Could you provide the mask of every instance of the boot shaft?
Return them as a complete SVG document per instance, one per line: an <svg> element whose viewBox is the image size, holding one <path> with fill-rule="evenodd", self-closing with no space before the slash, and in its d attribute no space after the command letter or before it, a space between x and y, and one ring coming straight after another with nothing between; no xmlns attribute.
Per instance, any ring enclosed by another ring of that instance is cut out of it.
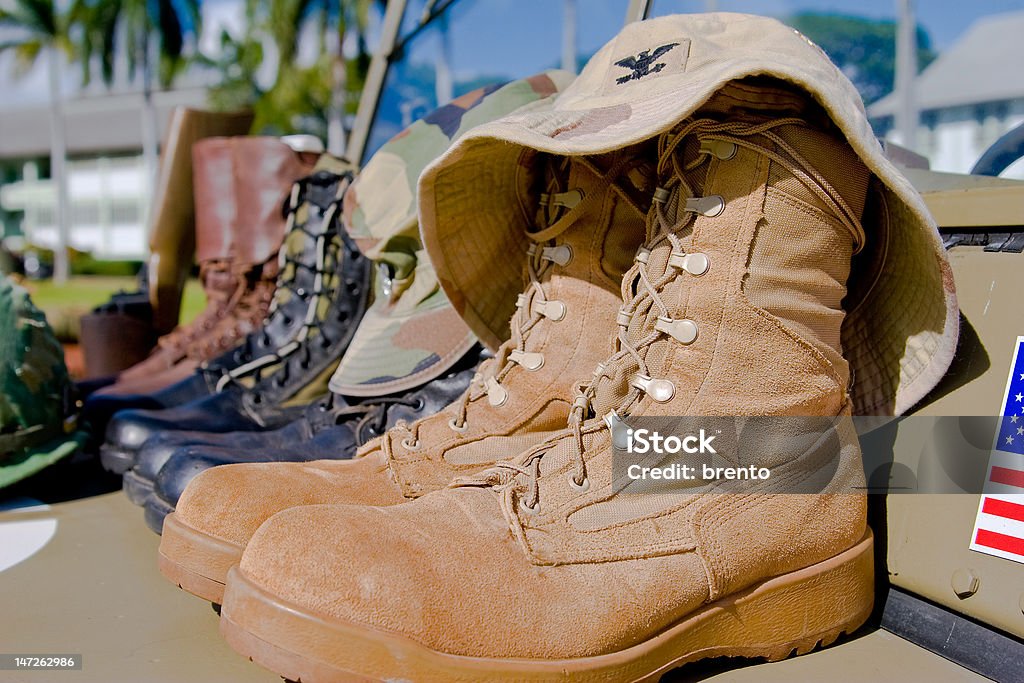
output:
<svg viewBox="0 0 1024 683"><path fill-rule="evenodd" d="M870 173L845 142L822 125L811 101L772 87L736 84L697 115L661 138L659 191L648 223L652 241L629 274L620 322L620 349L632 347L654 334L658 339L641 349L642 365L626 353L602 373L615 375L595 397L596 414L626 407L641 414L686 415L836 415L844 408L850 377L840 340L852 253L864 246L860 224ZM658 231L672 233L672 238L656 239ZM656 286L651 297L643 279ZM736 94L747 98L740 106Z"/></svg>
<svg viewBox="0 0 1024 683"><path fill-rule="evenodd" d="M517 297L517 311L512 320L513 333L510 347L522 338L521 351L497 352L498 365L506 356L527 372L511 372L511 364L496 379L529 395L549 393L564 397L571 396L573 376L577 367L590 367L610 351L608 332L613 329L622 278L644 238L644 218L653 190L653 167L636 148L588 159L565 159L560 162L559 179L548 178L544 188L534 195L537 230L529 231L523 292Z"/></svg>
<svg viewBox="0 0 1024 683"><path fill-rule="evenodd" d="M287 217L288 232L281 251L277 284L266 321L262 328L250 334L236 352L242 354L244 363L219 379L219 388L235 382L246 389L245 403L250 413L257 415L269 410L307 403L325 393L328 380L364 311L369 290L369 264L346 233L340 221L340 202L351 178L340 161L324 156L313 174L294 185L288 203Z"/></svg>
<svg viewBox="0 0 1024 683"><path fill-rule="evenodd" d="M310 154L297 152L279 139L267 137L220 137L202 140L193 147L193 159L196 206L196 257L199 262L215 259L227 259L249 266L266 262L276 254L285 232L285 221L280 209L293 183L311 172L316 158Z"/></svg>
<svg viewBox="0 0 1024 683"><path fill-rule="evenodd" d="M521 204L532 228L525 231L524 287L511 322L512 336L481 369L478 377L462 397L447 409L406 429L391 430L382 440L396 478L406 495L413 496L444 486L457 472L477 469L534 444L561 429L574 394L578 368L590 366L608 354L622 276L644 238L644 219L653 187L653 166L644 150L637 148L585 159L525 159L522 164L525 174Z"/></svg>

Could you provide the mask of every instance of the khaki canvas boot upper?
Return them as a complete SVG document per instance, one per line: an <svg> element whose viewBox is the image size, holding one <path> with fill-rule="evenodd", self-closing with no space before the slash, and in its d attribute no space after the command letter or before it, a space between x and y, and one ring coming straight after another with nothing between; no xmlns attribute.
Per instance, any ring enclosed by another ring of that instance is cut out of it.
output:
<svg viewBox="0 0 1024 683"><path fill-rule="evenodd" d="M455 476L484 470L497 459L525 449L562 430L575 392L576 368L591 367L607 354L618 306L620 281L644 238L644 219L653 187L653 165L631 150L593 158L545 163L535 159L523 163L523 202L537 228L531 232L525 271L526 284L511 323L512 336L480 370L472 386L448 408L409 425L395 427L363 448L360 457L350 461L229 465L205 471L189 484L176 507L175 522L242 548L262 521L286 507L314 503L395 504L447 486Z"/></svg>
<svg viewBox="0 0 1024 683"><path fill-rule="evenodd" d="M866 243L860 219L871 174L843 140L823 123L810 99L746 81L729 88L692 116L657 138L658 187L648 219L646 241L622 282L616 346L572 405L569 429L514 458L411 503L393 508L312 506L285 510L260 527L228 581L222 622L230 643L252 655L245 638L257 637L293 654L289 666L315 662L333 672L424 680L471 678L477 663L490 680L538 680L571 672L579 680L639 680L684 661L710 655L785 657L860 626L872 607L871 539L866 527L859 447L849 421L849 373L839 341L851 256ZM730 462L770 467L775 478L763 485L706 479L652 493L631 493L613 463L610 424L629 417L775 415L774 433L722 432L720 453ZM807 437L778 416L819 416L831 426L816 439ZM792 493L794 484L816 479L813 493ZM836 463L821 478L823 461Z"/></svg>
<svg viewBox="0 0 1024 683"><path fill-rule="evenodd" d="M411 498L446 486L456 475L481 469L510 452L517 452L561 430L575 390L575 368L589 366L607 354L609 334L613 329L619 282L643 238L643 215L652 190L650 168L636 158L636 149L592 159L558 160L539 196L537 230L528 234L526 287L518 296L509 339L481 369L478 380L449 408L406 428L393 429L376 444L386 459L403 496Z"/></svg>

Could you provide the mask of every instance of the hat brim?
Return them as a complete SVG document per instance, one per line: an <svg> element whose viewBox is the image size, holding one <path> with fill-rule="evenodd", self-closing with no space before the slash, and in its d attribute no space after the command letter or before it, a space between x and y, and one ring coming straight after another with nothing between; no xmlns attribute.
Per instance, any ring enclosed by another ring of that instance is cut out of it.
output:
<svg viewBox="0 0 1024 683"><path fill-rule="evenodd" d="M723 13L666 17L633 24L595 55L578 80L549 106L516 113L467 133L452 149L425 170L419 185L422 238L444 289L469 325L489 347L505 335L516 292L521 284L519 266L507 263L519 226L518 186L522 185L524 154L531 150L560 155L586 155L603 153L654 138L693 114L728 82L754 76L773 77L802 88L821 105L876 178L864 221L868 246L854 263L843 333L844 352L854 373L854 413L864 415L900 415L915 404L943 377L955 353L959 318L952 273L935 224L918 193L885 156L868 123L859 94L819 48L779 22L759 17ZM594 81L593 73L609 73L618 53L636 48L615 43L630 31L643 33L642 46L675 39L687 41L687 68L630 85L631 91L616 91ZM468 253L488 267L468 268L459 262Z"/></svg>
<svg viewBox="0 0 1024 683"><path fill-rule="evenodd" d="M340 365L331 379L329 386L332 392L355 397L381 396L410 391L438 377L448 370L474 346L476 338L452 307L448 304L401 315L390 309L386 299L381 299L367 310Z"/></svg>
<svg viewBox="0 0 1024 683"><path fill-rule="evenodd" d="M27 478L52 465L72 455L84 445L87 437L83 432L76 432L67 436L59 438L19 454L0 461L0 489L7 487Z"/></svg>

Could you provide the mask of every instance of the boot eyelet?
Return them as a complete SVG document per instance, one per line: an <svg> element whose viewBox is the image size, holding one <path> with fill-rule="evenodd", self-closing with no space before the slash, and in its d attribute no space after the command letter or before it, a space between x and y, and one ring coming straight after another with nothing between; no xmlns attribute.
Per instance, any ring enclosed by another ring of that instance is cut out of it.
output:
<svg viewBox="0 0 1024 683"><path fill-rule="evenodd" d="M528 506L525 501L526 500L520 499L519 504L519 509L526 514L537 516L540 512L540 504L538 500L537 504L533 507Z"/></svg>
<svg viewBox="0 0 1024 683"><path fill-rule="evenodd" d="M672 382L666 379L655 379L638 373L632 376L629 383L632 386L642 391L653 400L659 403L664 403L670 401L674 396L675 392L675 388Z"/></svg>
<svg viewBox="0 0 1024 683"><path fill-rule="evenodd" d="M565 267L572 261L574 254L570 245L559 245L552 247L546 247L542 249L542 258L552 262L561 267Z"/></svg>
<svg viewBox="0 0 1024 683"><path fill-rule="evenodd" d="M462 425L458 425L455 418L451 418L448 422L448 427L452 430L457 433L462 433L466 432L468 428L468 424L464 422Z"/></svg>
<svg viewBox="0 0 1024 683"><path fill-rule="evenodd" d="M542 368L545 360L543 354L539 353L528 353L517 350L513 350L509 355L509 359L516 363L528 371L534 372Z"/></svg>
<svg viewBox="0 0 1024 683"><path fill-rule="evenodd" d="M577 483L572 473L568 473L567 479L570 487L575 491L579 493L583 493L589 490L590 486L590 482L588 477L584 477L582 483Z"/></svg>
<svg viewBox="0 0 1024 683"><path fill-rule="evenodd" d="M729 160L735 157L737 150L736 144L726 140L709 140L705 139L701 140L700 151L703 153L709 154L721 160Z"/></svg>
<svg viewBox="0 0 1024 683"><path fill-rule="evenodd" d="M567 310L565 303L558 300L549 300L541 302L534 303L534 309L536 312L552 321L557 322L565 318Z"/></svg>
<svg viewBox="0 0 1024 683"><path fill-rule="evenodd" d="M419 412L425 409L425 401L422 397L418 397L415 402L411 408L415 412Z"/></svg>
<svg viewBox="0 0 1024 683"><path fill-rule="evenodd" d="M420 441L417 439L413 440L413 439L406 438L401 441L401 445L407 450L412 451L418 450L420 446Z"/></svg>

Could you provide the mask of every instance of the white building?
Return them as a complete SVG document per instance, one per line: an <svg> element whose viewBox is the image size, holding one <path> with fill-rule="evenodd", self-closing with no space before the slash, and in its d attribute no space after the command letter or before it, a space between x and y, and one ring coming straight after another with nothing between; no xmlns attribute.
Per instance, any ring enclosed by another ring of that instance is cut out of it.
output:
<svg viewBox="0 0 1024 683"><path fill-rule="evenodd" d="M148 250L147 214L150 205L151 191L142 154L141 94L125 94L81 96L65 102L65 127L68 155L68 188L70 203L70 246L85 251L100 259L144 259ZM0 110L0 166L8 180L0 188L0 209L3 215L3 237L19 232L31 243L52 248L58 243L55 211L56 189L47 173L50 139L49 111L44 105L23 108ZM154 93L159 131L162 135L174 107L181 105L204 109L206 94L204 87Z"/></svg>
<svg viewBox="0 0 1024 683"><path fill-rule="evenodd" d="M1024 122L1024 11L987 16L972 24L956 43L919 74L914 84L914 97L921 115L915 141L903 142L893 127L893 117L898 105L893 93L868 106L868 113L880 135L911 148L929 158L932 170L967 173L985 150L1003 134ZM1018 161L1003 176L1024 178L1024 163Z"/></svg>

